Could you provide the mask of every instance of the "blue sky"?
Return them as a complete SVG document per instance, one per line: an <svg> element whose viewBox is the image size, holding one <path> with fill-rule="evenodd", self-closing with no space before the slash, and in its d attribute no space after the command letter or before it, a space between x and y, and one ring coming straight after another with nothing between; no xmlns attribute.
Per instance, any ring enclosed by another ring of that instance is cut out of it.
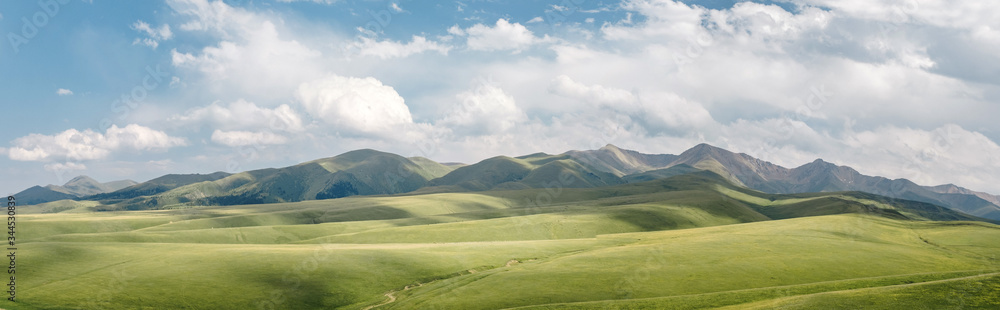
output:
<svg viewBox="0 0 1000 310"><path fill-rule="evenodd" d="M578 0L556 1L209 1L205 0L117 1L42 0L0 3L0 102L5 116L0 135L0 187L11 194L33 185L60 184L81 173L103 181L126 179L142 181L168 173L204 173L286 166L363 147L444 161L475 162L491 156L597 148L609 143L647 153L678 153L702 141L793 168L818 158L853 167L866 174L909 179L925 185L952 183L1000 194L1000 103L1000 6L988 1L760 1Z"/></svg>

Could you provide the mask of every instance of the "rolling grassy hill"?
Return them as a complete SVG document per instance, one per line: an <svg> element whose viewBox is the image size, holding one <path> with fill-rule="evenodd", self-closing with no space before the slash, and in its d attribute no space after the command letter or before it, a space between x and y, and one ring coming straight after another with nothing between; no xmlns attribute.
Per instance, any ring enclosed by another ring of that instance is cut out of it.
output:
<svg viewBox="0 0 1000 310"><path fill-rule="evenodd" d="M298 309L494 309L518 307L545 309L759 307L786 305L800 308L831 305L829 296L845 296L855 305L889 305L892 299L879 299L882 290L903 296L917 295L931 305L990 305L1000 302L1000 292L991 284L1000 268L1000 227L939 206L857 192L816 193L787 195L762 193L733 185L714 173L700 172L646 182L591 188L554 187L473 192L366 196L282 203L119 212L81 212L76 208L58 213L26 214L19 217L19 303L0 302L2 309L125 309L144 308L241 309L253 308ZM539 167L561 161L529 159L517 159ZM571 176L554 175L555 180L571 180Z"/></svg>

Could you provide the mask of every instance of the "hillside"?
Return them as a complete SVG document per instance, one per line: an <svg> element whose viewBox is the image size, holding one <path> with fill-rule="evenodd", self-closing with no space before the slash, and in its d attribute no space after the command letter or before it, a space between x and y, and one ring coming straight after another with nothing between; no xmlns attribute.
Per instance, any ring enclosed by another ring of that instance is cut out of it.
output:
<svg viewBox="0 0 1000 310"><path fill-rule="evenodd" d="M53 190L46 187L34 186L13 195L17 198L17 204L30 205L34 205L49 202L67 199L74 199L78 198L77 196L63 192Z"/></svg>
<svg viewBox="0 0 1000 310"><path fill-rule="evenodd" d="M176 206L205 205L228 205L288 202L308 200L337 198L356 195L378 195L410 192L424 186L428 181L451 171L450 167L422 158L409 159L393 154L370 150L357 150L331 157L282 168L257 170L228 175L218 179L195 182L160 192L152 191L152 195L146 194L117 201L110 201L100 210L130 210L153 209ZM165 187L154 183L148 184L144 183L135 187L140 188L147 186L157 189Z"/></svg>
<svg viewBox="0 0 1000 310"><path fill-rule="evenodd" d="M597 150L583 151L569 151L563 154L568 156L580 163L594 168L598 170L611 173L618 177L667 167L678 158L676 155L663 154L645 154L630 150L621 149L613 145L609 144Z"/></svg>
<svg viewBox="0 0 1000 310"><path fill-rule="evenodd" d="M158 194L182 186L194 183L217 180L229 176L229 173L221 172L217 172L209 174L169 174L138 184L136 184L111 192L89 196L84 198L88 200L99 200L109 204L114 201Z"/></svg>
<svg viewBox="0 0 1000 310"><path fill-rule="evenodd" d="M613 174L601 171L582 164L574 160L568 155L552 155L541 153L537 153L514 158L503 156L494 157L477 163L458 168L447 174L428 183L431 191L481 191L495 189L512 189L558 187L566 187L577 188L606 186L625 183L624 181Z"/></svg>
<svg viewBox="0 0 1000 310"><path fill-rule="evenodd" d="M30 214L20 217L22 259L33 267L24 269L18 304L0 301L0 307L23 309L75 308L92 309L177 308L208 309L242 309L260 307L307 309L357 309L470 308L493 309L524 307L531 309L664 308L694 309L804 301L825 309L830 300L814 297L821 293L845 295L862 308L870 304L896 304L890 299L874 299L866 290L898 290L897 285L965 285L969 290L920 290L920 297L946 307L974 304L987 306L1000 301L1000 291L976 285L1000 272L1000 227L954 211L932 205L856 192L792 194L769 194L736 186L712 172L702 171L652 181L591 188L527 189L417 195L357 196L325 200L154 211ZM183 287L213 287L209 290L187 290ZM959 219L964 221L930 221L938 219Z"/></svg>

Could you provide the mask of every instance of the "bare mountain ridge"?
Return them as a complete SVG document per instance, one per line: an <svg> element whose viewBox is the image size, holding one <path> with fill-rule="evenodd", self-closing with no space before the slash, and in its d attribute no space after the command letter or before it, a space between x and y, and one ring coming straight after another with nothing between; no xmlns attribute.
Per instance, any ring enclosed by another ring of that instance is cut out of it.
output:
<svg viewBox="0 0 1000 310"><path fill-rule="evenodd" d="M700 144L677 156L675 160L661 168L668 168L684 164L698 169L712 171L726 178L736 184L767 193L784 194L815 192L860 191L895 198L914 200L944 206L973 215L994 219L1000 219L1000 197L982 192L977 192L954 185L928 186L921 186L905 179L890 179L882 177L864 175L849 166L841 166L818 159L802 166L790 169L740 153L735 153L706 144Z"/></svg>

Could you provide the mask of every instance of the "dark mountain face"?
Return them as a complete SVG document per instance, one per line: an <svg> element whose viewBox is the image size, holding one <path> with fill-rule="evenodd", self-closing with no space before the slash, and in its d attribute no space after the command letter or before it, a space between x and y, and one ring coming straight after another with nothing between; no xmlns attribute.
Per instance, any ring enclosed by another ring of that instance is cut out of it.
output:
<svg viewBox="0 0 1000 310"><path fill-rule="evenodd" d="M74 199L78 198L77 196L53 190L46 187L34 186L14 195L16 198L18 204L29 205L34 205L54 201L68 199Z"/></svg>

